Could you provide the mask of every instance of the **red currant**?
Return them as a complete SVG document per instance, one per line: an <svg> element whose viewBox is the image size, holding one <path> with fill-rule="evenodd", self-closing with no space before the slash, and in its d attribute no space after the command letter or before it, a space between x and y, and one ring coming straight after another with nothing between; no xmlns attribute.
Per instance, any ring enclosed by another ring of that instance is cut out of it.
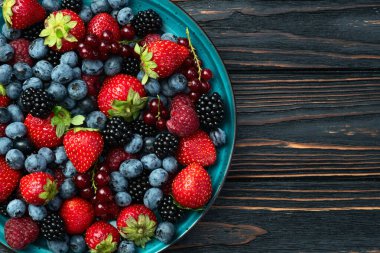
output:
<svg viewBox="0 0 380 253"><path fill-rule="evenodd" d="M187 57L183 63L183 66L186 67L193 67L194 65L193 59L189 57L188 58Z"/></svg>
<svg viewBox="0 0 380 253"><path fill-rule="evenodd" d="M91 187L91 178L89 174L78 174L74 179L75 184L77 188L82 189L88 188Z"/></svg>
<svg viewBox="0 0 380 253"><path fill-rule="evenodd" d="M110 219L116 219L119 213L120 209L115 202L110 202L107 207L108 211L108 214L111 215Z"/></svg>
<svg viewBox="0 0 380 253"><path fill-rule="evenodd" d="M158 119L156 123L156 127L159 131L163 131L166 130L166 120L162 118L161 118L159 119Z"/></svg>
<svg viewBox="0 0 380 253"><path fill-rule="evenodd" d="M104 30L106 31L103 31L102 36L102 38L104 41L111 42L114 40L112 32L108 30Z"/></svg>
<svg viewBox="0 0 380 253"><path fill-rule="evenodd" d="M186 71L185 75L188 80L192 80L198 78L198 74L197 70L193 67L191 67Z"/></svg>
<svg viewBox="0 0 380 253"><path fill-rule="evenodd" d="M112 201L112 197L113 198L111 189L108 187L103 187L99 189L98 188L96 195L96 197L97 201L102 202L107 202Z"/></svg>
<svg viewBox="0 0 380 253"><path fill-rule="evenodd" d="M210 83L207 81L202 81L201 84L201 89L203 94L204 92L204 94L209 92L211 88L211 87Z"/></svg>
<svg viewBox="0 0 380 253"><path fill-rule="evenodd" d="M116 42L115 42L111 44L111 50L110 50L112 54L117 54L119 53L121 49L120 45Z"/></svg>
<svg viewBox="0 0 380 253"><path fill-rule="evenodd" d="M202 90L202 86L201 81L198 80L198 79L195 79L191 80L189 83L188 81L188 85L189 89L193 92L201 92Z"/></svg>
<svg viewBox="0 0 380 253"><path fill-rule="evenodd" d="M190 92L189 95L190 99L194 102L195 102L200 98L200 94L195 92Z"/></svg>
<svg viewBox="0 0 380 253"><path fill-rule="evenodd" d="M132 40L134 39L136 33L135 30L131 24L127 24L126 26L122 27L122 28L120 32L121 38L127 40L131 41Z"/></svg>
<svg viewBox="0 0 380 253"><path fill-rule="evenodd" d="M103 172L98 172L95 177L95 181L97 186L99 187L108 185L110 181L110 177L106 172L102 171Z"/></svg>
<svg viewBox="0 0 380 253"><path fill-rule="evenodd" d="M122 57L126 58L130 57L133 53L133 51L131 47L127 45L123 45L122 47L121 45L121 49L120 53Z"/></svg>
<svg viewBox="0 0 380 253"><path fill-rule="evenodd" d="M82 189L80 192L80 195L82 198L90 200L90 199L94 198L94 190L91 188L84 188L86 189Z"/></svg>
<svg viewBox="0 0 380 253"><path fill-rule="evenodd" d="M156 121L156 118L154 114L150 112L146 112L144 115L143 119L145 123L152 126L155 125Z"/></svg>
<svg viewBox="0 0 380 253"><path fill-rule="evenodd" d="M106 205L107 204L99 203L95 205L95 215L98 217L105 215L107 215L108 211L108 209Z"/></svg>
<svg viewBox="0 0 380 253"><path fill-rule="evenodd" d="M179 38L178 40L178 44L184 46L188 48L189 46L189 40L186 38Z"/></svg>
<svg viewBox="0 0 380 253"><path fill-rule="evenodd" d="M160 112L163 107L163 103L157 99L152 99L149 103L149 108L150 112L154 114L155 115L157 115L159 111Z"/></svg>
<svg viewBox="0 0 380 253"><path fill-rule="evenodd" d="M79 50L86 47L87 46L83 43L79 43L78 46L78 48Z"/></svg>
<svg viewBox="0 0 380 253"><path fill-rule="evenodd" d="M165 119L169 119L170 115L168 110L165 108L162 109L160 114L161 118Z"/></svg>
<svg viewBox="0 0 380 253"><path fill-rule="evenodd" d="M84 47L80 49L79 52L80 57L85 59L89 59L93 57L94 56L92 50L91 50L86 47Z"/></svg>
<svg viewBox="0 0 380 253"><path fill-rule="evenodd" d="M95 35L91 34L85 37L84 43L89 47L93 49L97 49L99 46L99 41L97 37Z"/></svg>
<svg viewBox="0 0 380 253"><path fill-rule="evenodd" d="M103 165L98 169L98 172L106 172L104 173L109 174L110 173L110 169L107 167L109 166Z"/></svg>
<svg viewBox="0 0 380 253"><path fill-rule="evenodd" d="M111 44L110 43L106 41L102 41L100 44L99 49L100 54L105 53L106 53L110 52L111 48Z"/></svg>
<svg viewBox="0 0 380 253"><path fill-rule="evenodd" d="M206 68L202 70L201 74L201 78L206 81L208 81L212 79L213 75L212 71L209 69Z"/></svg>

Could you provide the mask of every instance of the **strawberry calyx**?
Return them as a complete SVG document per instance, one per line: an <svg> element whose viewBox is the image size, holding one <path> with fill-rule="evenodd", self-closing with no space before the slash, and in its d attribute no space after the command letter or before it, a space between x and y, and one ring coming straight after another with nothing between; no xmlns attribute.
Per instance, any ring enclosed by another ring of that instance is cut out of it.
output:
<svg viewBox="0 0 380 253"><path fill-rule="evenodd" d="M99 129L88 128L80 127L75 127L74 129L73 127L74 133L76 133L82 131L98 132L99 132Z"/></svg>
<svg viewBox="0 0 380 253"><path fill-rule="evenodd" d="M4 0L2 9L2 13L4 18L4 20L8 27L11 27L12 23L11 17L13 16L13 12L12 9L15 4L16 4L16 0Z"/></svg>
<svg viewBox="0 0 380 253"><path fill-rule="evenodd" d="M139 55L140 55L141 63L141 68L144 72L145 73L141 82L144 86L146 84L149 78L158 79L159 77L158 73L153 70L159 66L153 61L152 62L153 54L154 53L149 52L147 46L142 47L141 48L137 42L133 50Z"/></svg>
<svg viewBox="0 0 380 253"><path fill-rule="evenodd" d="M6 91L5 87L1 84L0 85L0 96L6 96Z"/></svg>
<svg viewBox="0 0 380 253"><path fill-rule="evenodd" d="M154 235L157 223L155 221L150 219L148 215L139 214L138 220L137 220L132 217L129 217L126 221L126 227L122 227L120 232L122 236L128 240L132 241L136 244L134 245L140 246L144 248L146 243L149 242Z"/></svg>
<svg viewBox="0 0 380 253"><path fill-rule="evenodd" d="M111 253L117 250L117 242L115 242L114 243L112 234L109 234L106 239L102 241L97 245L95 249L91 249L90 252L91 253Z"/></svg>
<svg viewBox="0 0 380 253"><path fill-rule="evenodd" d="M69 32L76 27L77 23L76 21L72 21L70 15L65 15L61 12L57 12L49 15L49 16L45 21L45 29L42 30L39 36L45 38L44 43L50 47L56 46L57 49L61 49L62 47L63 40L70 42L75 42L79 41Z"/></svg>
<svg viewBox="0 0 380 253"><path fill-rule="evenodd" d="M53 109L54 117L52 117L51 122L52 126L56 126L56 134L58 138L61 138L68 130L71 125L73 125L78 126L83 124L85 119L85 117L81 115L78 115L72 118L70 112L60 106L55 106Z"/></svg>
<svg viewBox="0 0 380 253"><path fill-rule="evenodd" d="M58 193L58 189L57 184L56 182L49 179L47 179L46 184L43 186L44 192L43 192L39 194L39 198L45 200L45 203L47 203L55 197Z"/></svg>
<svg viewBox="0 0 380 253"><path fill-rule="evenodd" d="M128 95L126 101L116 100L115 99L112 103L112 108L108 112L111 117L120 117L124 118L127 122L130 122L138 118L140 114L140 112L145 106L148 99L147 97L140 97L139 93L136 92L131 88L128 93Z"/></svg>

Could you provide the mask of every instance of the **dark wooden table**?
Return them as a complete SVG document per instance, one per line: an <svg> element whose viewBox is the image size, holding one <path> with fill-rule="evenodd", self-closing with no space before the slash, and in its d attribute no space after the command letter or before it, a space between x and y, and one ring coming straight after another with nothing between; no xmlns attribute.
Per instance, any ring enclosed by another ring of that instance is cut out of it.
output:
<svg viewBox="0 0 380 253"><path fill-rule="evenodd" d="M211 37L225 62L231 76L236 97L238 116L238 132L236 149L227 182L214 206L202 221L179 243L171 248L170 252L210 252L215 253L242 252L380 252L380 38L380 1L287 1L225 0L184 0L175 2L193 16Z"/></svg>

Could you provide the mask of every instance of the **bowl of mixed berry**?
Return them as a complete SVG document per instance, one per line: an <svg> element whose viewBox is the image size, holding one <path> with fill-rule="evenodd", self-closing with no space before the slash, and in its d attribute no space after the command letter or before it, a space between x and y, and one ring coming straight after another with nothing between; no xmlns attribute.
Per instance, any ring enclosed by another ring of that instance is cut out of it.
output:
<svg viewBox="0 0 380 253"><path fill-rule="evenodd" d="M106 253L159 252L175 242L191 229L211 206L220 191L230 163L235 137L235 109L230 81L219 55L205 34L188 15L169 1L107 0L80 1L76 0L4 0L2 6L0 47L0 242L18 252L35 252L74 253L89 252Z"/></svg>

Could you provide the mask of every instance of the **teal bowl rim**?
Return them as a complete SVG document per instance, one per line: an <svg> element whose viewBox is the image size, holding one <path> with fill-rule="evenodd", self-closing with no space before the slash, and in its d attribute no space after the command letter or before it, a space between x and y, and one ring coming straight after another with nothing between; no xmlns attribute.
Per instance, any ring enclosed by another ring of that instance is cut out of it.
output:
<svg viewBox="0 0 380 253"><path fill-rule="evenodd" d="M190 15L190 14L181 7L168 0L163 1L161 0L145 0L148 2L154 2L155 5L159 5L161 8L166 9L170 12L174 13L179 11L186 15L181 19L187 18L183 22L187 24L191 31L191 26L195 27L202 33L196 34L192 34L192 38L197 37L198 41L207 40L201 44L208 44L212 45L208 50L208 54L214 58L214 62L219 63L223 63L217 66L218 72L222 80L225 85L223 85L226 91L231 97L229 101L229 108L231 109L229 121L231 122L231 132L229 135L231 142L228 146L232 145L227 162L226 167L222 175L222 180L219 182L217 182L217 188L214 192L212 197L207 205L199 216L185 231L178 233L176 238L168 244L166 244L160 249L156 253L161 252L167 249L182 239L205 215L210 209L216 200L223 186L227 176L229 170L231 165L232 156L234 152L235 148L237 126L235 96L233 91L230 77L225 67L224 61L222 59L215 45L201 26ZM2 244L12 251L7 244Z"/></svg>

